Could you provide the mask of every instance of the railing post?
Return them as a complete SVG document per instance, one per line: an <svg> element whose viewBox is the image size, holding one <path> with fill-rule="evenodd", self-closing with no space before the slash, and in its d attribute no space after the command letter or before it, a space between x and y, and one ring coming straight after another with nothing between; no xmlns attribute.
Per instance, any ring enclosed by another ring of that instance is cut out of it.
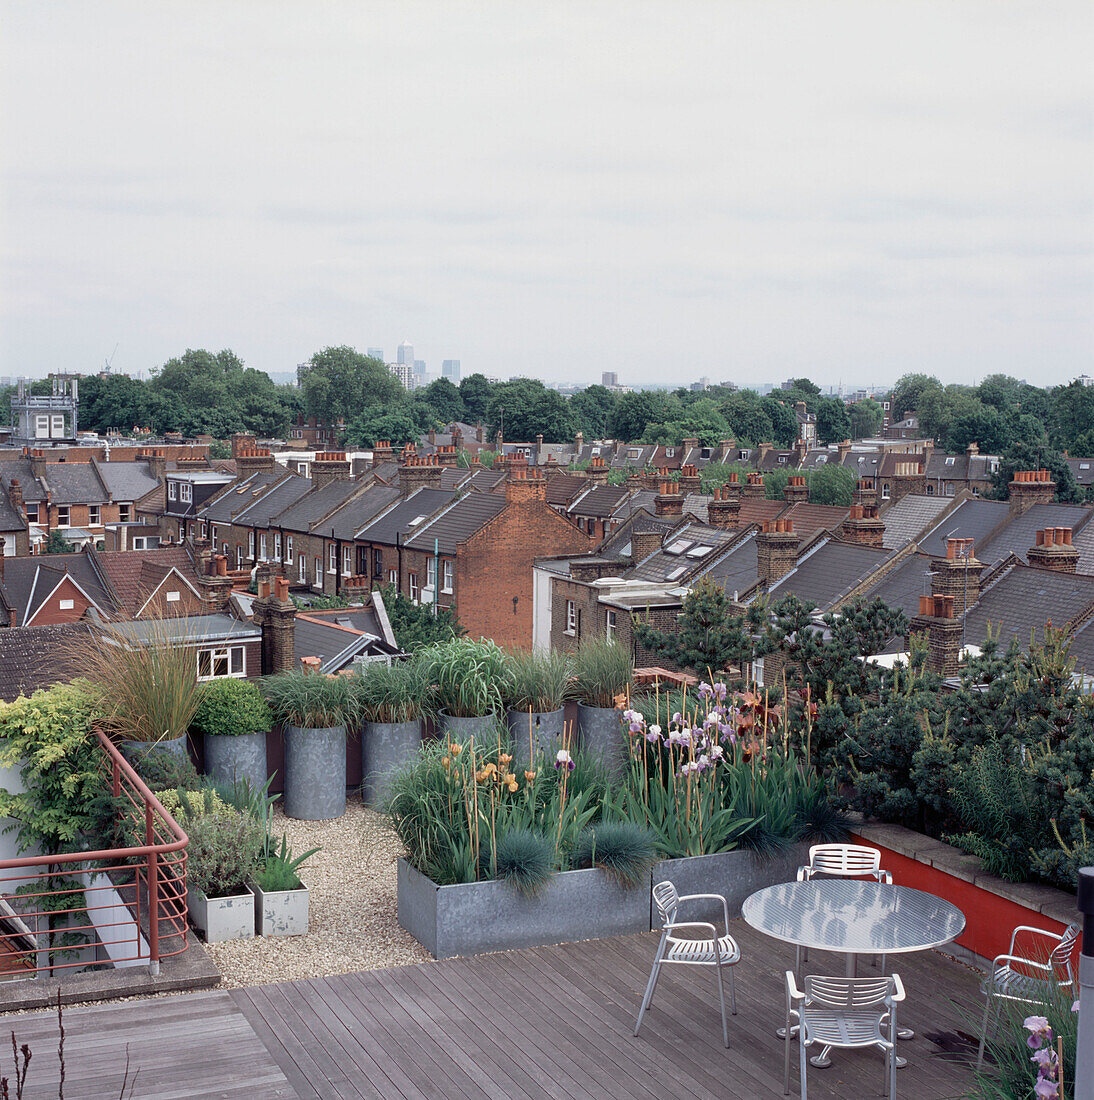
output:
<svg viewBox="0 0 1094 1100"><path fill-rule="evenodd" d="M116 798L120 797L121 789L121 775L119 761L116 759L112 759L112 768L113 796Z"/></svg>
<svg viewBox="0 0 1094 1100"><path fill-rule="evenodd" d="M154 976L159 974L160 965L159 948L159 928L158 867L157 854L154 850L148 853L147 868L147 880L149 900L148 908L149 930L149 973ZM147 846L154 846L154 819L153 808L150 802L146 801L146 821L145 842Z"/></svg>

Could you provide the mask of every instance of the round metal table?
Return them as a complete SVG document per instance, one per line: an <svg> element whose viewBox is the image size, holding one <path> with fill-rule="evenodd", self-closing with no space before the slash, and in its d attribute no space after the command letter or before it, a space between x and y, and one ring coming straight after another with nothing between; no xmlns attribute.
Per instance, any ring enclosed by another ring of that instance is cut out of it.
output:
<svg viewBox="0 0 1094 1100"><path fill-rule="evenodd" d="M963 932L966 922L964 914L953 904L917 889L865 880L832 878L772 885L749 896L742 905L742 917L749 925L764 934L797 946L845 954L847 976L854 976L858 954L892 955L930 949L949 943ZM812 1063L821 1066L827 1064L826 1051ZM902 1030L899 1037L910 1038L913 1033Z"/></svg>

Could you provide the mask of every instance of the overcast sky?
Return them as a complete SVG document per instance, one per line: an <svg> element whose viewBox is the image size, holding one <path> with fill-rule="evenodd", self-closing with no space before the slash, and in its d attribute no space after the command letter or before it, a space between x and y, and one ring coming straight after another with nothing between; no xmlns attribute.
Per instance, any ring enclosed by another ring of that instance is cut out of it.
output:
<svg viewBox="0 0 1094 1100"><path fill-rule="evenodd" d="M136 374L190 347L233 348L251 367L287 371L325 345L382 346L389 361L405 337L434 371L446 357L487 374L598 381L604 369L631 383L685 383L703 375L748 384L806 373L822 384L884 384L913 369L964 382L998 370L1046 384L1094 373L1094 4L1079 2L697 2L325 3L0 0L3 294L0 375L97 369L118 344L114 367Z"/></svg>

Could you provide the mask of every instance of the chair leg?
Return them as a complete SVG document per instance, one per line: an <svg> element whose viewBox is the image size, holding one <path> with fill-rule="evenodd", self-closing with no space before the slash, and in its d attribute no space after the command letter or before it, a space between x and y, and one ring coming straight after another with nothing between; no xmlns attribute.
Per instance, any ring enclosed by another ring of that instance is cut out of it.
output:
<svg viewBox="0 0 1094 1100"><path fill-rule="evenodd" d="M804 1036L804 1024L799 1016L799 1035L800 1057L800 1092L801 1100L807 1100L807 1063L808 1061L806 1044Z"/></svg>
<svg viewBox="0 0 1094 1100"><path fill-rule="evenodd" d="M982 1066L985 1051L989 1022L989 1017L993 998L989 992L986 996L986 1000L985 1011L982 1024L980 1042L977 1061L976 1065L978 1069Z"/></svg>
<svg viewBox="0 0 1094 1100"><path fill-rule="evenodd" d="M791 1031L792 1031L791 1014L790 1010L788 1009L786 1020L784 1043L784 1095L789 1095Z"/></svg>
<svg viewBox="0 0 1094 1100"><path fill-rule="evenodd" d="M723 985L721 972L722 968L721 964L716 962L714 967L716 975L722 1024L724 1045L727 1049L729 1045L728 1030L725 1009L725 1005Z"/></svg>
<svg viewBox="0 0 1094 1100"><path fill-rule="evenodd" d="M656 952L650 975L640 1008L633 1035L637 1036L645 1013L652 999L659 975L665 940L663 935Z"/></svg>
<svg viewBox="0 0 1094 1100"><path fill-rule="evenodd" d="M731 1011L733 1015L737 1014L735 994L735 984L733 967L732 966L728 968L729 979L729 983L731 998Z"/></svg>

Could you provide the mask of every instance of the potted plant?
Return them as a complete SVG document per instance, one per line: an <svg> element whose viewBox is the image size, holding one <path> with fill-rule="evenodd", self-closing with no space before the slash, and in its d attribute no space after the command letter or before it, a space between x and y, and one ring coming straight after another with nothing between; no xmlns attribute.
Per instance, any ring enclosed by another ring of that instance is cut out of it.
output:
<svg viewBox="0 0 1094 1100"><path fill-rule="evenodd" d="M505 669L505 653L495 643L482 639L476 641L461 638L434 646L423 654L431 687L432 706L441 719L447 735L459 739L474 737L483 738L492 734L502 713L502 686Z"/></svg>
<svg viewBox="0 0 1094 1100"><path fill-rule="evenodd" d="M580 745L585 752L605 765L614 777L621 775L624 768L625 748L621 725L621 708L632 684L633 668L630 654L624 647L602 640L588 640L580 645L574 656L575 674L574 678Z"/></svg>
<svg viewBox="0 0 1094 1100"><path fill-rule="evenodd" d="M269 706L258 687L253 682L239 679L225 679L208 683L191 726L195 731L204 735L204 755L205 771L215 782L227 784L245 782L253 789L260 789L267 780L266 735L273 723Z"/></svg>
<svg viewBox="0 0 1094 1100"><path fill-rule="evenodd" d="M569 655L554 650L542 653L518 651L508 657L504 691L507 713L507 726L512 740L514 759L523 768L542 754L553 756L562 743L565 704L572 694L572 664Z"/></svg>
<svg viewBox="0 0 1094 1100"><path fill-rule="evenodd" d="M184 822L183 826L189 837L187 849L187 898L191 921L205 936L207 943L250 938L255 934L254 896L249 885L257 873L265 837L263 826L253 815L239 812L214 799L213 792L207 791L201 805L196 805L194 796L181 800L177 810Z"/></svg>
<svg viewBox="0 0 1094 1100"><path fill-rule="evenodd" d="M416 751L422 740L421 719L429 685L428 667L419 656L399 662L377 662L367 665L356 682L359 712L362 720L362 795L366 805L379 806L386 797L391 775L406 764Z"/></svg>
<svg viewBox="0 0 1094 1100"><path fill-rule="evenodd" d="M266 678L263 682L263 690L275 719L283 724L285 741L284 810L288 817L306 820L327 820L343 815L346 803L346 748L347 728L356 725L357 694L349 677L303 672L290 672Z"/></svg>
<svg viewBox="0 0 1094 1100"><path fill-rule="evenodd" d="M313 848L298 856L293 855L286 835L282 834L280 843L275 845L267 831L265 848L255 880L254 891L256 900L255 929L261 936L278 937L306 934L309 926L309 891L299 878L298 871L305 861L321 849Z"/></svg>

